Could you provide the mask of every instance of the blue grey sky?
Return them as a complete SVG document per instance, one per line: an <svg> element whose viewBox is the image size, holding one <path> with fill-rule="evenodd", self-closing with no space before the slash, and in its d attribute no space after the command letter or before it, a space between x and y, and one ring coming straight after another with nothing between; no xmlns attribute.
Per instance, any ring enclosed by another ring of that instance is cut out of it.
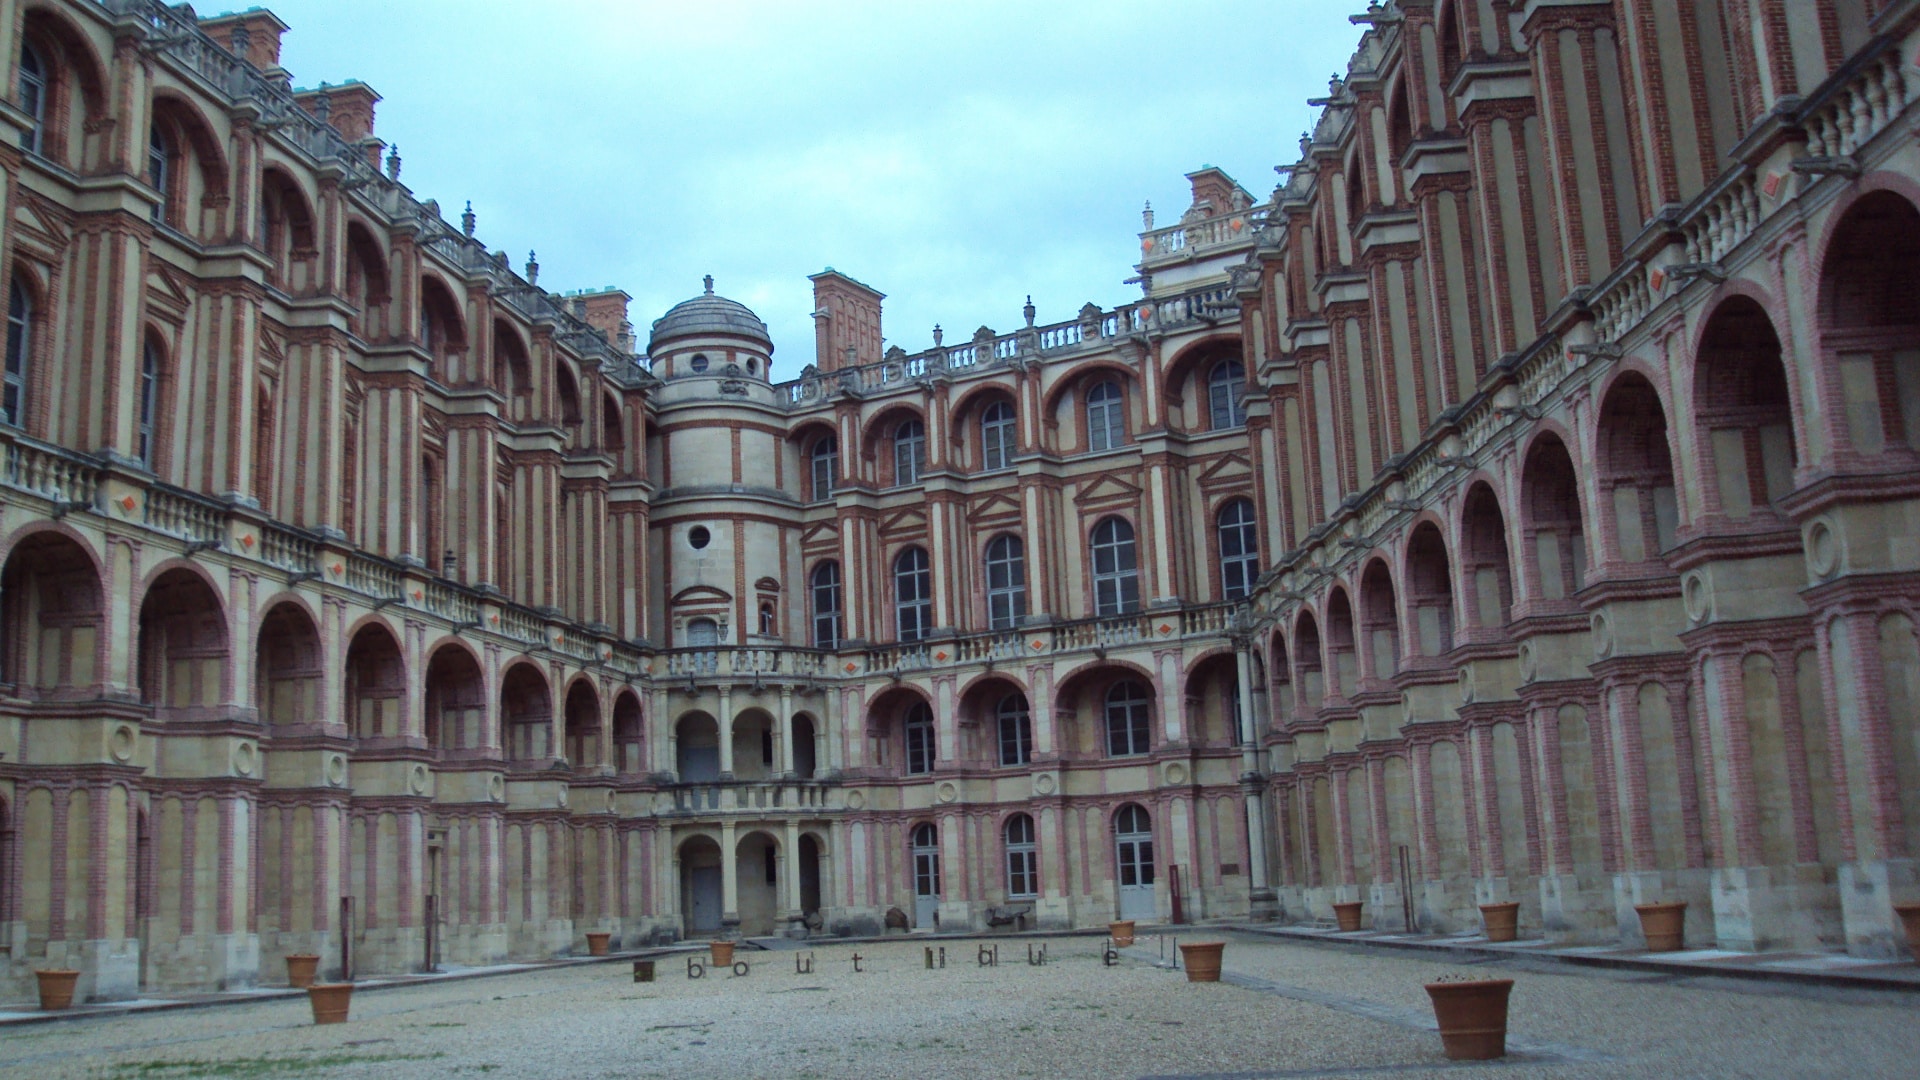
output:
<svg viewBox="0 0 1920 1080"><path fill-rule="evenodd" d="M1066 320L1089 299L1107 308L1139 296L1130 284L1143 203L1150 199L1166 225L1188 206L1185 172L1216 164L1264 202L1314 114L1306 105L1346 63L1360 32L1345 16L1365 8L1359 0L1218 0L1203 4L1101 0L903 4L875 0L507 3L490 0L278 0L269 5L290 26L281 58L301 87L359 78L381 93L376 132L401 149L404 182L454 220L471 198L481 240L520 264L536 249L543 286L557 290L618 286L634 296L630 314L644 344L648 324L714 274L718 291L752 306L773 331L775 378L790 378L814 359L809 274L830 265L883 291L887 341L912 351L928 347L937 322L957 341L984 324L1003 332L1018 326L1029 293L1043 322Z"/></svg>

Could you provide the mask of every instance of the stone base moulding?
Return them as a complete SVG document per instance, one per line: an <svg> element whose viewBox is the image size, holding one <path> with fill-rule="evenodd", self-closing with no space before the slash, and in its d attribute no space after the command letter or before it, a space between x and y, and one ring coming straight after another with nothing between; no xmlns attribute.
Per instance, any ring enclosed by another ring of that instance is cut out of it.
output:
<svg viewBox="0 0 1920 1080"><path fill-rule="evenodd" d="M1435 982L1425 986L1433 1005L1446 1056L1453 1060L1486 1060L1504 1057L1508 1014L1508 1002L1513 979L1490 979L1455 982Z"/></svg>
<svg viewBox="0 0 1920 1080"><path fill-rule="evenodd" d="M1662 902L1636 905L1635 910L1639 916L1648 952L1678 952L1682 947L1684 935L1684 921L1687 902Z"/></svg>
<svg viewBox="0 0 1920 1080"><path fill-rule="evenodd" d="M64 1010L71 1006L77 981L80 974L79 970L57 969L36 970L40 1007L44 1011Z"/></svg>
<svg viewBox="0 0 1920 1080"><path fill-rule="evenodd" d="M1362 929L1362 910L1365 902L1353 901L1332 904L1339 930L1343 932L1354 932Z"/></svg>
<svg viewBox="0 0 1920 1080"><path fill-rule="evenodd" d="M1189 982L1220 982L1224 942L1183 943L1179 946Z"/></svg>

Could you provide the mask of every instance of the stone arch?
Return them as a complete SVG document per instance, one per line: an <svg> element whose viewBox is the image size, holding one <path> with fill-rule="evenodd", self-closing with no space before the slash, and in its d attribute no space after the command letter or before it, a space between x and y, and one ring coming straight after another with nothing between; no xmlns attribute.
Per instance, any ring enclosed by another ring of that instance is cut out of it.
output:
<svg viewBox="0 0 1920 1080"><path fill-rule="evenodd" d="M143 699L154 708L156 718L181 720L214 719L231 694L230 675L231 644L223 603L216 589L200 569L182 562L157 568L145 592L140 609L139 682Z"/></svg>
<svg viewBox="0 0 1920 1080"><path fill-rule="evenodd" d="M424 733L428 746L446 756L476 756L499 744L488 722L485 679L480 659L467 644L456 639L445 639L429 649L424 684Z"/></svg>
<svg viewBox="0 0 1920 1080"><path fill-rule="evenodd" d="M620 774L635 775L648 771L645 738L644 712L639 694L630 688L624 688L617 694L614 702L612 723L614 751L614 767Z"/></svg>
<svg viewBox="0 0 1920 1080"><path fill-rule="evenodd" d="M1920 211L1905 193L1884 188L1863 192L1840 211L1823 251L1819 288L1823 381L1835 403L1829 412L1838 440L1856 456L1873 457L1894 449L1907 456L1920 449L1920 377L1913 351L1920 342Z"/></svg>
<svg viewBox="0 0 1920 1080"><path fill-rule="evenodd" d="M887 688L874 696L868 704L864 732L867 742L867 764L883 769L898 771L906 768L905 739L905 720L908 713L918 706L924 706L932 716L936 735L944 722L930 694L925 688L912 683L903 682Z"/></svg>
<svg viewBox="0 0 1920 1080"><path fill-rule="evenodd" d="M681 782L700 782L716 780L720 777L720 731L718 723L712 715L702 710L689 710L677 718L674 726L675 768Z"/></svg>
<svg viewBox="0 0 1920 1080"><path fill-rule="evenodd" d="M1181 431L1210 431L1208 389L1210 375L1218 364L1232 362L1240 364L1243 381L1246 373L1241 339L1237 333L1214 333L1202 337L1181 347L1165 365L1162 386L1169 423Z"/></svg>
<svg viewBox="0 0 1920 1080"><path fill-rule="evenodd" d="M557 749L553 744L553 705L551 689L546 673L532 660L518 659L508 664L501 677L500 711L506 756L509 761L531 764L550 761L555 757Z"/></svg>
<svg viewBox="0 0 1920 1080"><path fill-rule="evenodd" d="M1406 544L1404 577L1415 647L1410 651L1422 658L1438 658L1451 651L1454 643L1454 593L1451 568L1444 536L1438 523L1425 519L1414 526Z"/></svg>
<svg viewBox="0 0 1920 1080"><path fill-rule="evenodd" d="M533 378L529 351L523 335L504 318L495 318L492 327L492 386L506 398L503 414L517 422L524 422L532 418Z"/></svg>
<svg viewBox="0 0 1920 1080"><path fill-rule="evenodd" d="M161 192L163 221L198 239L211 239L210 232L218 225L200 211L223 208L229 189L229 173L225 144L213 134L213 128L200 108L186 97L170 89L160 89L153 95L150 122L171 149L167 190ZM139 146L146 148L150 135L142 131ZM193 168L182 168L190 162Z"/></svg>
<svg viewBox="0 0 1920 1080"><path fill-rule="evenodd" d="M778 775L780 759L778 744L779 725L769 709L755 705L739 710L730 722L735 777L744 780L766 780Z"/></svg>
<svg viewBox="0 0 1920 1080"><path fill-rule="evenodd" d="M956 755L962 762L972 762L987 768L1027 763L1032 751L1032 723L1034 704L1025 686L1012 674L995 670L978 675L965 683L956 696L956 734L958 745ZM1008 710L1007 719L1014 730L1001 731L1001 704L1016 696L1020 704ZM1027 717L1025 731L1021 730L1018 712L1021 705ZM1024 736L1026 756L1019 754Z"/></svg>
<svg viewBox="0 0 1920 1080"><path fill-rule="evenodd" d="M407 705L407 680L404 656L397 636L381 619L371 618L363 621L351 634L345 661L346 669L345 697L351 733L362 747L400 744L411 735Z"/></svg>
<svg viewBox="0 0 1920 1080"><path fill-rule="evenodd" d="M1224 748L1238 745L1242 742L1238 712L1240 701L1237 657L1233 649L1217 649L1197 657L1187 665L1184 700L1186 709L1185 728L1187 739L1192 745L1209 748Z"/></svg>
<svg viewBox="0 0 1920 1080"><path fill-rule="evenodd" d="M64 528L31 527L15 535L0 575L0 679L22 696L43 699L91 697L102 681L105 643L103 639L104 599L99 568L91 549Z"/></svg>
<svg viewBox="0 0 1920 1080"><path fill-rule="evenodd" d="M1514 594L1507 528L1498 496L1489 482L1480 479L1471 485L1462 503L1460 526L1463 590L1467 606L1467 621L1480 638L1503 632L1510 617Z"/></svg>
<svg viewBox="0 0 1920 1080"><path fill-rule="evenodd" d="M1327 629L1326 650L1333 673L1329 692L1343 699L1350 699L1358 691L1359 677L1358 654L1358 639L1353 609L1344 585L1335 585L1329 592L1325 605Z"/></svg>
<svg viewBox="0 0 1920 1080"><path fill-rule="evenodd" d="M1268 655L1267 671L1269 680L1269 706L1272 722L1276 727L1290 719L1299 706L1294 699L1295 687L1289 649L1284 628L1276 625L1268 633L1267 651Z"/></svg>
<svg viewBox="0 0 1920 1080"><path fill-rule="evenodd" d="M373 228L358 218L349 221L347 226L344 295L358 310L349 317L349 328L366 341L385 341L391 334L388 308L392 295L387 253Z"/></svg>
<svg viewBox="0 0 1920 1080"><path fill-rule="evenodd" d="M563 706L564 719L565 757L576 772L595 769L604 764L605 740L600 695L589 677L580 674L568 684Z"/></svg>
<svg viewBox="0 0 1920 1080"><path fill-rule="evenodd" d="M737 837L734 855L736 862L736 888L740 933L744 936L763 936L776 934L785 913L781 897L786 874L790 872L788 857L777 837L769 830L753 829Z"/></svg>
<svg viewBox="0 0 1920 1080"><path fill-rule="evenodd" d="M1065 759L1095 760L1106 757L1108 745L1105 737L1107 700L1112 688L1124 681L1134 681L1144 689L1147 701L1149 731L1157 736L1162 722L1158 684L1149 671L1135 664L1110 658L1090 662L1076 668L1058 681L1054 696L1054 749Z"/></svg>
<svg viewBox="0 0 1920 1080"><path fill-rule="evenodd" d="M1779 337L1765 307L1753 296L1735 294L1720 303L1702 330L1694 367L1693 412L1697 454L1709 474L1701 478L1705 517L1737 520L1760 517L1780 526L1788 522L1774 506L1794 489L1794 474L1800 459L1794 427L1792 395Z"/></svg>
<svg viewBox="0 0 1920 1080"><path fill-rule="evenodd" d="M1659 391L1646 376L1635 370L1625 370L1611 381L1599 409L1596 454L1601 522L1613 524L1600 557L1633 565L1651 563L1664 568L1659 554L1675 545L1678 520L1675 479L1666 410Z"/></svg>
<svg viewBox="0 0 1920 1080"><path fill-rule="evenodd" d="M1296 620L1293 653L1299 709L1304 714L1313 714L1326 705L1326 682L1324 672L1324 650L1316 616L1310 609L1303 608Z"/></svg>
<svg viewBox="0 0 1920 1080"><path fill-rule="evenodd" d="M1391 571L1385 559L1376 557L1367 562L1361 574L1360 585L1361 608L1359 645L1364 648L1367 662L1366 671L1369 678L1389 679L1398 673L1401 650L1399 606Z"/></svg>
<svg viewBox="0 0 1920 1080"><path fill-rule="evenodd" d="M272 279L280 288L294 295L304 294L316 286L319 245L312 200L293 174L277 163L269 162L261 168L260 192L263 232L259 239L271 264Z"/></svg>
<svg viewBox="0 0 1920 1080"><path fill-rule="evenodd" d="M39 153L81 173L95 160L99 143L90 146L88 142L105 139L92 130L107 111L105 67L89 39L66 15L50 6L36 5L22 13L20 45L33 47L45 67L47 101L43 108Z"/></svg>
<svg viewBox="0 0 1920 1080"><path fill-rule="evenodd" d="M1544 431L1528 446L1522 471L1522 563L1527 572L1530 604L1571 611L1577 607L1571 597L1584 585L1586 553L1577 475L1566 443L1553 431Z"/></svg>
<svg viewBox="0 0 1920 1080"><path fill-rule="evenodd" d="M679 907L683 931L687 936L718 935L724 927L722 859L732 855L723 852L714 836L702 831L683 837L675 848L675 861L678 868Z"/></svg>
<svg viewBox="0 0 1920 1080"><path fill-rule="evenodd" d="M272 604L260 621L256 648L254 697L260 717L271 735L291 735L317 731L324 722L323 696L325 681L325 657L316 622L304 604L288 597Z"/></svg>

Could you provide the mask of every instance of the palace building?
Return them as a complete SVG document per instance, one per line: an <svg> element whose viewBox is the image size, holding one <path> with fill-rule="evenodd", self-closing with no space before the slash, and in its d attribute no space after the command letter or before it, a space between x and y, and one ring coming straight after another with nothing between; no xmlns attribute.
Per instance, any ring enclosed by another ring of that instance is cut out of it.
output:
<svg viewBox="0 0 1920 1080"><path fill-rule="evenodd" d="M816 352L797 379L774 383L767 326L713 283L637 332L618 289L559 295L404 186L363 83L299 89L278 63L283 23L264 9L207 18L151 0L0 0L9 88L0 99L0 258L9 273L0 481L0 989L27 999L36 967L77 967L93 1000L277 982L290 952L360 975L568 954L598 930L619 940L1092 926L1115 920L1319 920L1337 900L1363 900L1375 925L1471 931L1480 903L1519 901L1524 935L1635 946L1635 903L1683 899L1692 942L1893 955L1897 904L1920 896L1920 1L1399 0L1367 7L1358 47L1276 190L1257 198L1216 168L1191 173L1192 206L1140 235L1142 295L908 351L883 347L880 291L830 267L812 277Z"/></svg>

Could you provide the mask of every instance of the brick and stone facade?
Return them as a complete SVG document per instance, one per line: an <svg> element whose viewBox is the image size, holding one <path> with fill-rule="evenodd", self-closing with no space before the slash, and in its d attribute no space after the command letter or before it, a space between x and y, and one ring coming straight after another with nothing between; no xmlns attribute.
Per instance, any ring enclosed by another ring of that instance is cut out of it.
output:
<svg viewBox="0 0 1920 1080"><path fill-rule="evenodd" d="M0 982L25 998L34 967L76 966L93 998L273 982L293 951L365 974L570 952L594 929L621 937L877 932L894 909L922 927L1095 926L1117 916L1305 919L1360 898L1379 925L1470 928L1477 903L1517 899L1529 933L1632 943L1635 902L1687 899L1690 936L1731 948L1895 949L1894 902L1920 898L1920 544L1920 153L1912 139L1920 3L1409 1L1379 5L1287 178L1265 202L1206 168L1180 221L1141 233L1140 299L883 353L882 292L831 268L813 276L817 354L797 380L772 383L766 327L712 283L637 334L619 290L557 295L402 185L364 84L293 88L270 12L203 18L147 0L0 0L9 74L0 127L10 318L0 452Z"/></svg>

